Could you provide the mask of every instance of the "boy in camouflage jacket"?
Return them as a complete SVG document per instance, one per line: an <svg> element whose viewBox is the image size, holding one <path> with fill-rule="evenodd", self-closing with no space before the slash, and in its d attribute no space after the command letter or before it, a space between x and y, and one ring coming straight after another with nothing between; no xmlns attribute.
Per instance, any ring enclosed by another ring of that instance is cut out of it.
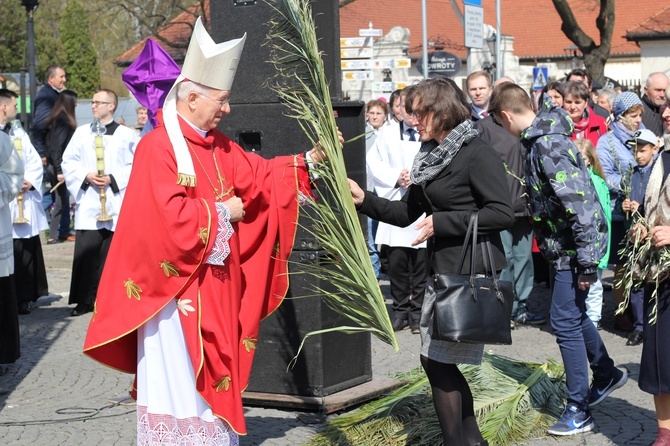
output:
<svg viewBox="0 0 670 446"><path fill-rule="evenodd" d="M566 408L557 423L547 430L550 435L573 435L592 430L595 426L590 409L627 381L627 373L615 367L597 330L586 314L585 303L589 286L597 280L597 266L607 247L607 224L600 204L580 153L569 138L573 131L573 122L565 111L553 105L547 95L543 96L538 113L534 112L530 98L522 88L513 84L504 84L495 88L488 110L510 134L520 138L527 150L525 162L526 186L529 195L535 235L540 249L552 268L553 285L550 318L565 367L568 394ZM593 383L589 388L588 373L589 364L593 372Z"/></svg>

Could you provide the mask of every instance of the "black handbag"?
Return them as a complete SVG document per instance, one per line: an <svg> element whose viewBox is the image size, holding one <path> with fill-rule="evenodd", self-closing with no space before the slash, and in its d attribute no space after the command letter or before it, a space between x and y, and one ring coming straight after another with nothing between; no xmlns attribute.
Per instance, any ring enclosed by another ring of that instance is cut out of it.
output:
<svg viewBox="0 0 670 446"><path fill-rule="evenodd" d="M456 342L490 344L511 344L511 314L514 297L512 282L500 281L497 277L490 243L487 239L482 245L482 255L486 266L486 257L492 273L478 274L475 271L477 248L478 213L474 212L471 216L460 257L458 274L434 274L434 289L436 296L433 312L433 339ZM467 247L472 243L470 275L462 273Z"/></svg>

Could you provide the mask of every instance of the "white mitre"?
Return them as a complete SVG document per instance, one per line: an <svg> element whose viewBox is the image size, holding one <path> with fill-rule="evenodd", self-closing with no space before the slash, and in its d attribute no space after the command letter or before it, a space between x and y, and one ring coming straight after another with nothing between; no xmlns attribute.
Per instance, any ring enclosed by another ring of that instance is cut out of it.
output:
<svg viewBox="0 0 670 446"><path fill-rule="evenodd" d="M192 187L196 185L196 178L192 159L179 125L176 108L176 86L183 81L192 81L210 88L226 91L231 89L241 54L246 38L246 32L242 38L216 44L203 26L200 17L197 18L194 29L183 65L181 74L177 79L165 100L163 108L163 120L176 157L178 173L178 184Z"/></svg>

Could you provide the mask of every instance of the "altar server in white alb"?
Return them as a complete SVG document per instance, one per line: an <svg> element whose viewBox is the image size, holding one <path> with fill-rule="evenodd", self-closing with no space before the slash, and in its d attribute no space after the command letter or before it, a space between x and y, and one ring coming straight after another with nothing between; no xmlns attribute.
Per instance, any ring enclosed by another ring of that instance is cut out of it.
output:
<svg viewBox="0 0 670 446"><path fill-rule="evenodd" d="M19 328L16 297L13 277L14 267L12 243L12 222L9 204L17 195L21 187L23 180L24 166L10 139L4 132L0 131L0 372L4 372L6 368L3 364L14 363L20 356Z"/></svg>
<svg viewBox="0 0 670 446"><path fill-rule="evenodd" d="M419 324L427 276L426 241L413 246L420 233L415 227L425 216L421 216L416 222L404 228L393 226L380 221L374 242L381 245L387 256L393 312L393 327L396 332L409 326L413 334L419 334ZM400 114L404 120L391 123L380 131L373 146L367 154L366 159L374 190L378 196L391 200L401 200L410 185L410 170L415 157L421 146L419 135L405 111L405 98L409 87L400 92Z"/></svg>
<svg viewBox="0 0 670 446"><path fill-rule="evenodd" d="M63 155L62 168L68 190L76 202L75 222L76 238L69 302L76 305L72 312L72 316L79 316L93 310L99 282L116 224L130 174L136 145L139 140L135 131L116 122L113 116L118 104L117 96L112 90L101 89L94 94L91 105L96 122L78 127L72 137Z"/></svg>
<svg viewBox="0 0 670 446"><path fill-rule="evenodd" d="M42 296L48 295L47 278L39 233L49 227L42 203L42 189L43 167L41 158L33 146L28 135L21 126L20 121L16 120L17 112L17 94L9 90L0 89L0 127L10 136L15 149L22 160L25 168L23 183L19 194L10 204L15 272L14 276L19 314L29 314L32 309L32 303Z"/></svg>

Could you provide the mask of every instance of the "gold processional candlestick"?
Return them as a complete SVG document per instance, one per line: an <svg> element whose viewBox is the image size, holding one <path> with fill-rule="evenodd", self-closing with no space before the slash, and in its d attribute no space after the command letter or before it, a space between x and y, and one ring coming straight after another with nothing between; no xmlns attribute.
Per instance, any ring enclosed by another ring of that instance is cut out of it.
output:
<svg viewBox="0 0 670 446"><path fill-rule="evenodd" d="M105 174L104 151L103 137L102 135L106 132L106 128L100 124L99 120L97 118L92 127L92 130L95 135L94 139L95 141L96 161L98 176L103 177ZM101 214L97 217L97 221L111 221L112 217L107 214L106 209L106 197L105 186L100 187Z"/></svg>
<svg viewBox="0 0 670 446"><path fill-rule="evenodd" d="M20 158L23 158L22 149L22 141L21 137L23 132L20 121L16 120L12 122L10 133L11 138L12 137L14 145ZM17 196L17 201L19 216L12 223L18 224L22 224L29 223L29 220L25 218L24 213L24 204L23 206L24 194L20 192Z"/></svg>

